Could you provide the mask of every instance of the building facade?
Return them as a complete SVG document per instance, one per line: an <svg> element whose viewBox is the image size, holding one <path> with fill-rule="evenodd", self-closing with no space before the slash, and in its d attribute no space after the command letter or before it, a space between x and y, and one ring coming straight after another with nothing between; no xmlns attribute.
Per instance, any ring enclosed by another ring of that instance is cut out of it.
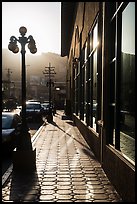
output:
<svg viewBox="0 0 137 204"><path fill-rule="evenodd" d="M126 201L135 202L135 2L61 2L61 23L62 21L61 32L62 36L61 43L61 56L68 56L67 85L67 96L66 101L68 101L67 114L71 114L74 121L93 151L107 175L125 202Z"/></svg>

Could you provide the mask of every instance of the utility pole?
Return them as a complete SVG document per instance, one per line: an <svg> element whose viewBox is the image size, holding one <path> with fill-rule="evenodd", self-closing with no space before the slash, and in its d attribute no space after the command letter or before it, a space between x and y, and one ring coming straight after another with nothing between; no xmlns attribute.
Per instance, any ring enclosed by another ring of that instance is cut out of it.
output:
<svg viewBox="0 0 137 204"><path fill-rule="evenodd" d="M10 90L11 76L12 72L10 68L7 69L8 74L7 72L8 81L7 79L8 85L8 98L10 98Z"/></svg>
<svg viewBox="0 0 137 204"><path fill-rule="evenodd" d="M26 99L30 98L29 97L30 89L30 76L28 67L30 67L30 66L28 63L26 66L25 64L26 70Z"/></svg>
<svg viewBox="0 0 137 204"><path fill-rule="evenodd" d="M54 86L54 82L52 82L51 78L54 77L55 73L56 74L54 70L55 67L51 67L51 66L50 62L48 67L45 67L45 71L44 69L43 74L46 76L44 77L48 77L48 80L47 85L49 88L49 112L48 119L47 117L48 122L52 122L53 120L52 110L51 97L51 86Z"/></svg>

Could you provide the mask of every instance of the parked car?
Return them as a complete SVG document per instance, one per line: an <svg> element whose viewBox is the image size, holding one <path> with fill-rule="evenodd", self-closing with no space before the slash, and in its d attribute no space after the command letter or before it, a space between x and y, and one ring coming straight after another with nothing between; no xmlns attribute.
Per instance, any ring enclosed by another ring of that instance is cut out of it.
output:
<svg viewBox="0 0 137 204"><path fill-rule="evenodd" d="M9 151L14 149L16 146L17 137L19 137L21 133L21 126L22 122L21 118L17 113L11 112L2 112L2 146L3 150Z"/></svg>
<svg viewBox="0 0 137 204"><path fill-rule="evenodd" d="M26 119L30 122L35 122L35 121L37 122L41 122L43 117L43 110L44 110L40 102L36 101L38 102L34 101L27 101L26 104ZM22 110L20 114L21 116L22 112Z"/></svg>
<svg viewBox="0 0 137 204"><path fill-rule="evenodd" d="M2 110L5 111L9 111L9 112L17 108L17 103L15 99L14 98L10 98L7 100L1 101L3 102L2 106L3 104Z"/></svg>

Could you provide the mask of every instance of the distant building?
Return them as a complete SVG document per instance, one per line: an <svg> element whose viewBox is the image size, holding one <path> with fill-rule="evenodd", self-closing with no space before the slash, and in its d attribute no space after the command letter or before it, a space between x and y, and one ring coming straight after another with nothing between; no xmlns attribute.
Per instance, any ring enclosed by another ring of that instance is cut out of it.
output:
<svg viewBox="0 0 137 204"><path fill-rule="evenodd" d="M52 101L57 103L57 108L64 108L64 105L66 97L66 76L67 68L66 70L67 61L67 57L62 57L56 54L52 53L43 53L42 55L36 56L26 55L26 88L26 99L36 99L42 101L47 101L49 98L49 90L47 85L48 79L48 77L45 77L43 73L45 66L48 66L49 62L55 67L56 74L54 78L52 78L53 82L54 82L54 86L51 87L52 97ZM7 49L3 49L2 56L2 67L3 93L3 97L6 99L11 95L15 96L20 104L21 102L21 67L20 56L18 53L17 55L10 53ZM11 69L12 70L12 74L10 77L10 81L13 83L7 83L8 80L7 75L7 67ZM61 88L57 91L56 92L56 87Z"/></svg>

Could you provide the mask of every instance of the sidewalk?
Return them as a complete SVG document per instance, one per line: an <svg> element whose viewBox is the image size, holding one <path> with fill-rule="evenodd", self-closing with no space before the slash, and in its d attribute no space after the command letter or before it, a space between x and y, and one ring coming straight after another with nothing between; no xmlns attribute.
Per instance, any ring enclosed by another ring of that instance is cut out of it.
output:
<svg viewBox="0 0 137 204"><path fill-rule="evenodd" d="M77 128L71 120L66 120L62 119L63 112L58 110L53 119L53 123L47 123L41 128L40 135L33 143L33 146L36 147L36 170L33 174L23 175L12 173L9 177L7 181L2 188L2 202L6 202L10 201L17 202L122 202L121 199L112 185L101 167L100 163L96 159L93 153L82 136Z"/></svg>

